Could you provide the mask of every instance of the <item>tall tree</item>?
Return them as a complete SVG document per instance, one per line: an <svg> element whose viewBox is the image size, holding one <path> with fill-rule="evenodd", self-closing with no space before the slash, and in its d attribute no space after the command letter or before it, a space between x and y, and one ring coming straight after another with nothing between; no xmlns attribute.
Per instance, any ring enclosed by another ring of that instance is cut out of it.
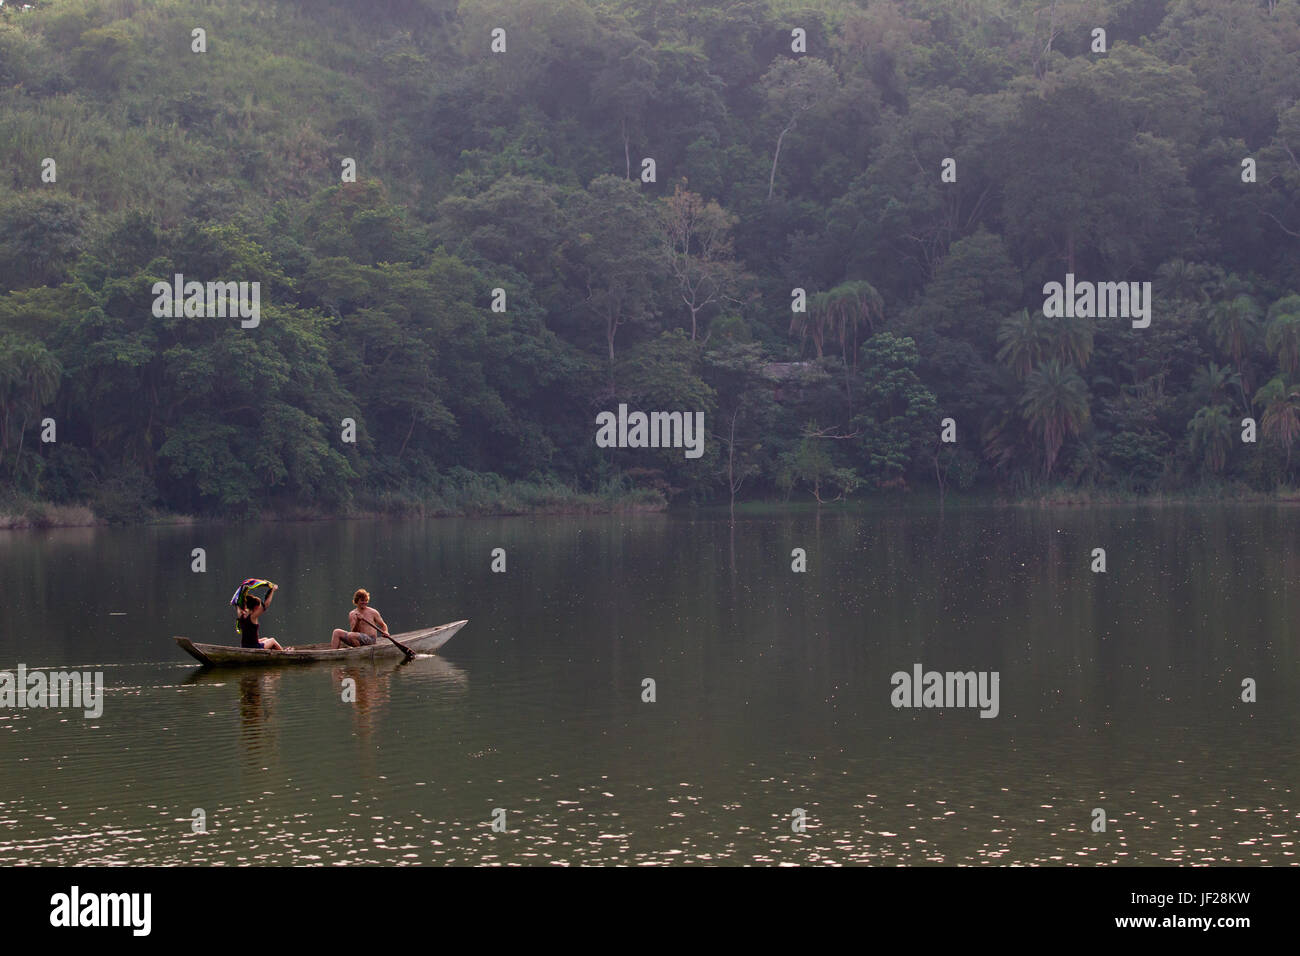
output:
<svg viewBox="0 0 1300 956"><path fill-rule="evenodd" d="M1279 375L1266 383L1255 395L1255 405L1262 405L1264 410L1260 422L1261 433L1266 438L1276 441L1284 447L1286 455L1285 469L1289 472L1291 451L1296 439L1300 437L1300 385L1291 383Z"/></svg>
<svg viewBox="0 0 1300 956"><path fill-rule="evenodd" d="M1225 467L1232 440L1232 423L1229 417L1229 408L1225 405L1213 405L1200 408L1187 427L1189 443L1192 453L1200 459L1203 468L1214 474L1220 474Z"/></svg>
<svg viewBox="0 0 1300 956"><path fill-rule="evenodd" d="M1228 300L1219 302L1212 307L1210 329L1219 347L1232 356L1234 366L1241 371L1245 390L1250 388L1249 372L1244 363L1244 358L1258 336L1260 324L1260 308L1253 297L1242 293ZM1243 403L1248 404L1243 391Z"/></svg>
<svg viewBox="0 0 1300 956"><path fill-rule="evenodd" d="M723 210L719 204L687 190L679 183L673 194L660 200L658 220L665 258L677 286L679 297L689 312L691 340L697 339L702 318L711 310L730 304L736 304L742 278L742 269L734 259L730 231L738 219Z"/></svg>
<svg viewBox="0 0 1300 956"><path fill-rule="evenodd" d="M1020 379L1025 379L1047 354L1051 346L1051 336L1045 320L1039 313L1025 309L1003 321L996 338L1000 346L996 357Z"/></svg>
<svg viewBox="0 0 1300 956"><path fill-rule="evenodd" d="M610 396L616 393L615 371L617 334L628 325L648 327L657 316L655 280L664 273L663 245L657 240L653 209L636 184L609 174L592 181L587 190L573 196L570 208L571 238L562 245L561 254L584 309L601 325L608 359Z"/></svg>
<svg viewBox="0 0 1300 956"><path fill-rule="evenodd" d="M1282 369L1289 375L1295 373L1300 364L1300 295L1293 294L1278 300L1269 308L1266 332L1266 347L1273 353Z"/></svg>
<svg viewBox="0 0 1300 956"><path fill-rule="evenodd" d="M1229 390L1234 387L1240 389L1241 384L1240 375L1229 365L1221 366L1211 360L1207 365L1198 369L1191 382L1193 393L1203 401L1212 404L1217 404L1228 397Z"/></svg>
<svg viewBox="0 0 1300 956"><path fill-rule="evenodd" d="M12 476L16 478L21 461L23 438L28 425L57 394L61 380L62 368L56 357L40 342L22 335L10 333L0 338L0 462L10 448L11 424L17 425Z"/></svg>
<svg viewBox="0 0 1300 956"><path fill-rule="evenodd" d="M780 130L774 150L767 195L769 202L773 197L775 178L785 137L795 128L800 118L815 109L833 95L838 86L838 79L833 69L822 59L806 56L798 59L779 58L762 78L761 86L770 109L780 122Z"/></svg>
<svg viewBox="0 0 1300 956"><path fill-rule="evenodd" d="M1091 318L1075 316L1063 316L1046 320L1046 329L1051 352L1060 362L1073 364L1082 369L1086 367L1093 351L1095 324Z"/></svg>
<svg viewBox="0 0 1300 956"><path fill-rule="evenodd" d="M864 327L874 332L877 321L883 321L883 300L879 292L866 280L853 280L838 285L825 294L814 298L813 309L821 318L827 331L837 337L841 345L844 361L857 371L859 331Z"/></svg>
<svg viewBox="0 0 1300 956"><path fill-rule="evenodd" d="M621 32L608 37L604 44L609 51L607 59L596 75L592 90L593 104L613 120L618 132L625 165L625 179L632 179L631 149L634 138L642 135L646 116L656 96L660 68L654 50L646 41L630 32Z"/></svg>
<svg viewBox="0 0 1300 956"><path fill-rule="evenodd" d="M905 485L910 474L917 472L925 452L932 450L940 419L935 395L916 373L920 360L913 340L885 331L872 336L861 347L862 398L860 411L853 419L860 447L865 457L864 475L881 487L900 487Z"/></svg>
<svg viewBox="0 0 1300 956"><path fill-rule="evenodd" d="M713 430L713 438L721 445L723 462L722 469L733 519L736 496L747 480L761 476L772 454L766 448L775 425L776 409L771 382L762 374L766 363L761 346L752 343L723 341L705 354L705 378L713 386L718 398L717 426Z"/></svg>
<svg viewBox="0 0 1300 956"><path fill-rule="evenodd" d="M1090 418L1087 386L1074 368L1063 365L1056 359L1051 359L1031 372L1025 381L1025 391L1021 401L1022 413L1032 431L1039 435L1043 443L1044 459L1044 475L1049 478L1065 438L1078 434Z"/></svg>

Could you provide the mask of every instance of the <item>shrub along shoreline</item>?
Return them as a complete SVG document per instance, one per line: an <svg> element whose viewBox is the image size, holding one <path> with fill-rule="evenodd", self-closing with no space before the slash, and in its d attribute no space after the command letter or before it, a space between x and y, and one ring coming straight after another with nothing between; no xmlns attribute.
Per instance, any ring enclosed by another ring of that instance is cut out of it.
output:
<svg viewBox="0 0 1300 956"><path fill-rule="evenodd" d="M665 497L658 489L614 489L596 493L580 492L557 483L482 481L419 494L412 492L371 493L335 511L311 504L279 503L256 513L256 520L307 521L348 520L362 518L423 518L533 515L576 515L662 512L669 506ZM176 513L141 504L126 509L116 502L100 505L93 503L59 503L16 497L0 503L0 531L102 526L175 525L250 520L252 516L199 516Z"/></svg>
<svg viewBox="0 0 1300 956"><path fill-rule="evenodd" d="M668 500L659 489L637 489L584 493L559 485L503 481L496 487L459 488L451 493L373 493L337 511L314 505L277 504L252 516L187 515L149 507L130 515L101 513L88 503L60 504L31 499L0 501L0 531L112 526L185 525L208 523L237 523L244 520L296 522L370 519L529 516L564 516L662 513L670 510ZM1214 503L1300 505L1300 489L1281 488L1264 492L1240 484L1161 493L1120 492L1112 489L1084 489L1062 486L1013 497L952 492L943 499L927 494L896 493L825 502L771 499L736 502L736 516L751 519L771 514L791 514L816 511L832 512L879 508L1098 508L1118 506L1156 507ZM725 505L711 504L703 507L710 512L726 512Z"/></svg>

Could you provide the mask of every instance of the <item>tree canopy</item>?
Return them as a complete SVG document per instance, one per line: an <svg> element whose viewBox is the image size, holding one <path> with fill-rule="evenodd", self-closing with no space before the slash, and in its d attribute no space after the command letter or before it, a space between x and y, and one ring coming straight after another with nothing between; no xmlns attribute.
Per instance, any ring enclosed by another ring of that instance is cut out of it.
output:
<svg viewBox="0 0 1300 956"><path fill-rule="evenodd" d="M967 489L1005 495L1056 484L1159 492L1226 484L1266 491L1300 481L1300 14L1297 0L979 0L459 0L252 0L226 8L188 0L42 0L0 11L0 478L11 495L207 514L246 515L289 501L329 510L415 501L455 481L552 483L578 492L649 487L683 502ZM706 451L595 447L595 414L618 407L706 413ZM1108 315L1047 315L1043 287L1071 275L1089 283L1152 283L1149 327ZM180 276L204 283L259 283L260 321L154 314L154 286Z"/></svg>

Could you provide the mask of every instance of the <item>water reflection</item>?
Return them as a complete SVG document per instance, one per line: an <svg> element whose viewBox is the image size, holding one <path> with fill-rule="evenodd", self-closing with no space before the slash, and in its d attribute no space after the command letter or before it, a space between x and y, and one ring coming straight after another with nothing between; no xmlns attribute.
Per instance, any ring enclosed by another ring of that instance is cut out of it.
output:
<svg viewBox="0 0 1300 956"><path fill-rule="evenodd" d="M998 863L1297 862L1300 703L1284 689L1300 666L1294 633L1300 509L971 509L744 513L734 522L705 515L394 523L362 536L346 524L203 529L210 567L257 567L283 586L275 606L288 637L327 634L339 615L336 598L362 580L382 580L384 614L408 622L475 621L439 654L413 660L199 671L171 645L170 634L230 643L228 581L188 571L194 529L96 529L94 545L36 537L0 544L0 575L29 600L0 607L0 660L105 667L109 688L101 721L36 710L0 714L0 863L672 863ZM893 710L889 673L918 661L936 669L998 670L1002 678L1000 717L985 721L972 712ZM143 586L157 599L155 624L110 615ZM195 806L208 809L212 835L176 840ZM492 835L486 820L495 806L508 807L512 840ZM498 546L512 555L509 575L490 574L482 557ZM1259 681L1259 703L1240 702L1241 677ZM1107 574L1090 573L1092 548L1107 548ZM1095 806L1113 821L1105 835L1088 830ZM790 831L792 807L809 810L808 832ZM792 573L791 549L807 550L807 572ZM643 678L657 680L657 702L641 700ZM343 681L355 682L355 700L343 702Z"/></svg>
<svg viewBox="0 0 1300 956"><path fill-rule="evenodd" d="M247 755L257 761L261 760L268 750L273 748L275 737L275 702L281 675L278 669L264 668L252 671L246 670L239 674L238 684L241 743Z"/></svg>
<svg viewBox="0 0 1300 956"><path fill-rule="evenodd" d="M363 740L369 740L377 726L379 714L392 697L388 686L392 670L380 671L374 668L357 666L339 666L333 668L332 675L335 687L343 703L350 704L355 730Z"/></svg>

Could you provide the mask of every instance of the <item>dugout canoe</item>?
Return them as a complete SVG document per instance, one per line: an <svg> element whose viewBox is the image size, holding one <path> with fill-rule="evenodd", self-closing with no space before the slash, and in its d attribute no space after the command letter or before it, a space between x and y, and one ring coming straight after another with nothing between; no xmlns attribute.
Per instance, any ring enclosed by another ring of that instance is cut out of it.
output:
<svg viewBox="0 0 1300 956"><path fill-rule="evenodd" d="M293 651L280 651L198 643L182 636L175 636L175 640L181 648L205 666L214 667L260 665L281 665L320 662L362 662L403 657L403 651L381 636L375 645L334 649L327 643L295 645ZM434 627L391 635L416 653L434 653L467 624L467 619Z"/></svg>

